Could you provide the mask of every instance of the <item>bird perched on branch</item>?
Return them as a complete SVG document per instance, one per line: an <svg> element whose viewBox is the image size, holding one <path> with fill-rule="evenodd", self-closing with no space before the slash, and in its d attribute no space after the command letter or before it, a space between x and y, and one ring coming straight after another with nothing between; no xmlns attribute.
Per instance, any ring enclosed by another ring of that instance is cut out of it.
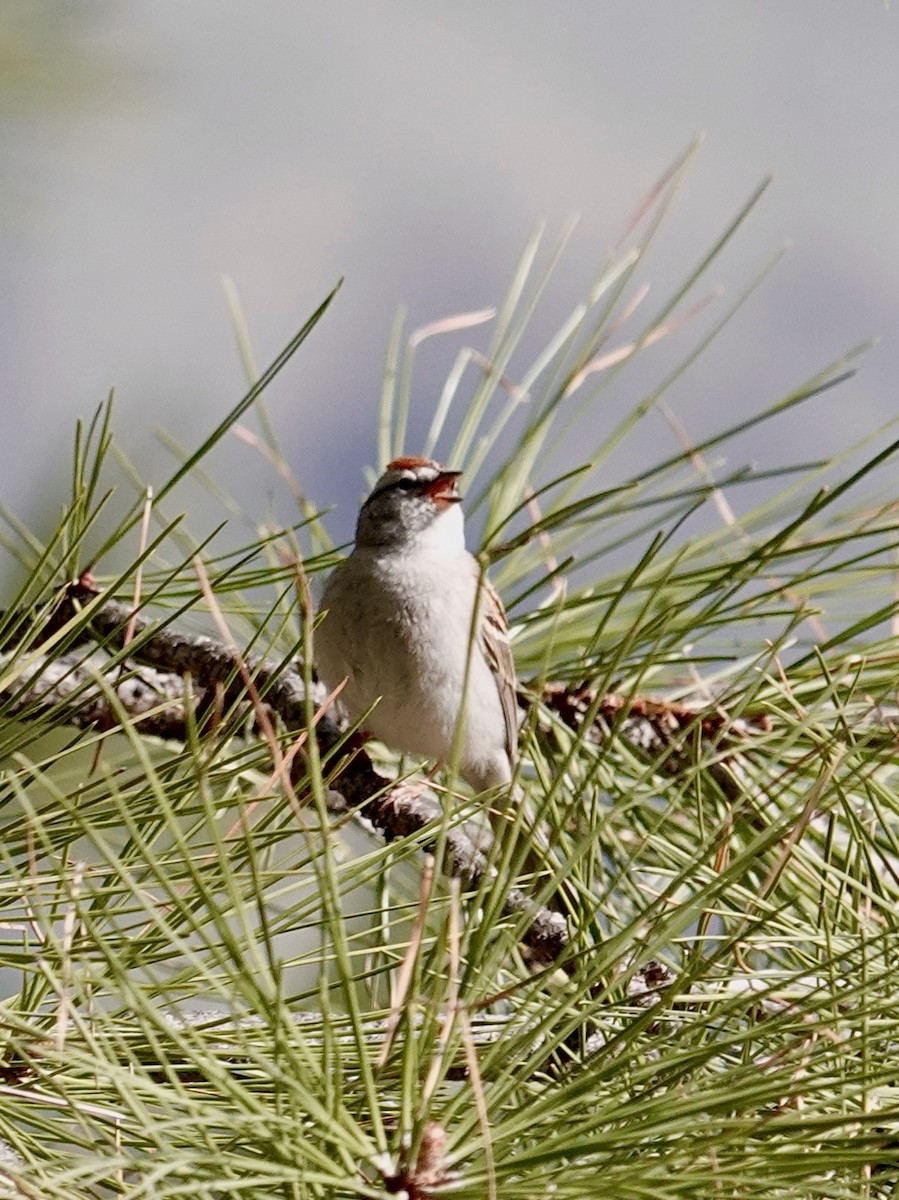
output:
<svg viewBox="0 0 899 1200"><path fill-rule="evenodd" d="M314 645L318 673L331 689L346 681L340 699L352 719L364 719L365 729L395 750L447 763L456 761L461 775L477 792L511 782L515 760L518 722L514 667L503 606L466 546L457 480L461 473L421 457L402 457L391 462L360 509L353 553L331 573L324 591Z"/></svg>

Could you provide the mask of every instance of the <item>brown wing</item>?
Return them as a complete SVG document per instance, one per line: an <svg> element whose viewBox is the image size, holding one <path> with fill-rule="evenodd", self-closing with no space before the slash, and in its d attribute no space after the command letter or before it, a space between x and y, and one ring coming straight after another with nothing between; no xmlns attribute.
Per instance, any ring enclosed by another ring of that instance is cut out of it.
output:
<svg viewBox="0 0 899 1200"><path fill-rule="evenodd" d="M519 718L516 694L516 677L508 630L508 625L501 599L490 581L482 574L479 622L479 637L480 645L496 682L505 721L506 733L506 747L512 764L516 758Z"/></svg>

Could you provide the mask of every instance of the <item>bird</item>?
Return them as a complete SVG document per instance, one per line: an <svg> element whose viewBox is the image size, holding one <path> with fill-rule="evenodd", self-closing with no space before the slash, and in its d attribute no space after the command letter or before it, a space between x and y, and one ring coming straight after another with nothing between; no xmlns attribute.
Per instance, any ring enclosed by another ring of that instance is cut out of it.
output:
<svg viewBox="0 0 899 1200"><path fill-rule="evenodd" d="M313 639L317 673L330 690L342 686L340 702L352 721L362 721L367 732L394 750L455 767L475 793L503 787L508 802L515 768L519 719L515 670L506 617L500 598L467 548L458 482L462 473L425 457L406 456L391 460L360 508L352 551L330 574L323 592Z"/></svg>

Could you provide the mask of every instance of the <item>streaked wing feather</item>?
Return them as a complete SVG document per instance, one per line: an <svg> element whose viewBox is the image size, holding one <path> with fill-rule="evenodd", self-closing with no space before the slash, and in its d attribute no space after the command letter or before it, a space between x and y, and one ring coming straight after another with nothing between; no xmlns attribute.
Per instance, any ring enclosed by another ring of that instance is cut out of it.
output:
<svg viewBox="0 0 899 1200"><path fill-rule="evenodd" d="M519 719L519 713L516 694L516 675L505 612L500 597L486 576L481 576L482 588L479 631L481 648L494 675L505 721L507 750L512 763L516 759Z"/></svg>

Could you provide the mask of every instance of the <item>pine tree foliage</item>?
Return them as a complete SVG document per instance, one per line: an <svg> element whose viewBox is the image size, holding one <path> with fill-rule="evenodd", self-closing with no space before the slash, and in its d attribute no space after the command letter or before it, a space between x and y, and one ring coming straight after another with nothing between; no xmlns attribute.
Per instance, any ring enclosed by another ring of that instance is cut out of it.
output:
<svg viewBox="0 0 899 1200"><path fill-rule="evenodd" d="M312 675L310 587L336 557L326 521L291 478L264 418L258 437L238 424L323 316L330 297L209 438L153 494L114 438L109 405L77 433L71 499L56 530L40 537L5 512L4 552L23 580L0 621L0 985L0 1182L10 1196L58 1198L469 1197L761 1198L889 1197L899 1173L899 1010L894 979L899 903L899 793L896 762L895 507L888 468L898 443L877 430L835 460L750 469L725 459L744 431L800 405L813 409L850 371L850 354L776 401L691 443L665 400L730 314L703 308L707 274L759 197L754 195L660 309L646 317L645 262L690 156L673 166L634 216L585 298L535 352L531 321L562 249L534 237L496 314L472 314L406 335L399 321L389 349L374 470L398 450L434 453L466 470L468 518L509 608L522 687L522 787L528 807L475 875L453 876L451 840L485 805L446 775L433 781L444 800L431 824L386 840L333 801L354 753L352 737L316 735L324 698ZM300 507L293 527L255 518L242 545L229 531L197 531L173 509L200 488L217 443L237 428ZM210 704L190 704L195 678L167 697L140 656L156 632L200 632L233 651L233 671ZM462 349L435 404L425 446L408 444L415 354L426 336L456 332L491 317L488 349ZM291 727L268 705L260 662L300 671L305 718ZM671 455L627 475L615 452L661 416L676 434ZM557 905L567 934L551 962L526 949L534 906ZM628 382L662 339L682 357L625 411ZM117 643L97 637L97 615L116 600L140 615ZM418 766L378 751L385 784ZM530 849L546 860L539 878L519 874Z"/></svg>

